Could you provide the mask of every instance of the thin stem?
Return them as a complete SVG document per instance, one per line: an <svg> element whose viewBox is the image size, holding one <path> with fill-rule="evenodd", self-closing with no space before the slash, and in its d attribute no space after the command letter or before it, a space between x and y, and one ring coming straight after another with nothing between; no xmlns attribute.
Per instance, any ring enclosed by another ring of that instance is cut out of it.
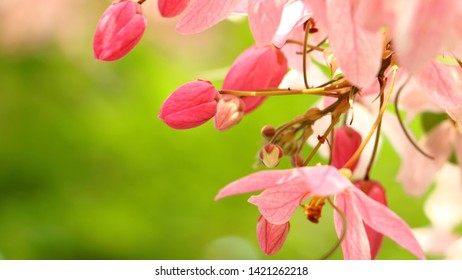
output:
<svg viewBox="0 0 462 280"><path fill-rule="evenodd" d="M309 50L315 50L323 52L325 49L321 47L318 46L320 45L316 45L306 44L308 51L307 51L309 54ZM302 46L305 44L302 42L290 39L289 39L285 42L287 43L296 44Z"/></svg>
<svg viewBox="0 0 462 280"><path fill-rule="evenodd" d="M404 84L400 87L396 95L394 103L395 111L398 120L401 128L404 133L406 137L414 148L423 155L428 158L433 160L435 158L424 151L423 151L421 147L413 140L411 136L407 130L403 121L400 115L399 107L398 102L399 104L399 98L402 90L409 80L411 78L408 78Z"/></svg>
<svg viewBox="0 0 462 280"><path fill-rule="evenodd" d="M322 141L318 141L317 145L315 146L305 161L303 165L306 166L308 165L316 153L324 142ZM322 139L326 139L332 131L337 123L339 119L339 117L337 116L333 116L332 121L328 128L322 137Z"/></svg>
<svg viewBox="0 0 462 280"><path fill-rule="evenodd" d="M323 260L327 259L329 257L336 251L343 241L345 237L347 228L347 221L344 213L332 202L330 198L327 198L327 200L331 205L335 211L339 214L342 220L342 231L340 236L338 239L338 240L330 250L319 259Z"/></svg>
<svg viewBox="0 0 462 280"><path fill-rule="evenodd" d="M380 109L379 114L371 129L365 139L361 144L360 146L353 155L343 167L344 168L351 168L352 165L357 161L365 147L371 138L375 130L378 126L381 121L387 105L389 101L394 85L395 80L398 67L397 66L393 66L391 71L393 71L393 74L391 82L390 87L385 98L385 100Z"/></svg>
<svg viewBox="0 0 462 280"><path fill-rule="evenodd" d="M305 30L303 46L303 54L302 58L303 64L303 75L305 88L308 89L309 87L307 76L307 67L306 63L307 55L307 43L309 34L309 30L310 28L308 25Z"/></svg>
<svg viewBox="0 0 462 280"><path fill-rule="evenodd" d="M228 94L238 96L275 96L298 95L305 94L316 95L334 97L339 97L339 94L332 92L326 92L324 86L319 88L314 88L299 90L284 89L278 90L272 90L264 91L266 90L250 91L225 90L220 91L221 94ZM341 89L336 90L342 90Z"/></svg>
<svg viewBox="0 0 462 280"><path fill-rule="evenodd" d="M137 3L141 5L142 4L147 0L139 0Z"/></svg>
<svg viewBox="0 0 462 280"><path fill-rule="evenodd" d="M380 137L381 127L382 122L380 122L377 128L376 133L374 145L372 154L367 167L365 176L365 180L369 180L369 175L376 156L377 151ZM379 97L380 95L380 107L382 107L384 102L384 97L383 93L385 88L386 82L381 78L379 78L380 88L380 92Z"/></svg>

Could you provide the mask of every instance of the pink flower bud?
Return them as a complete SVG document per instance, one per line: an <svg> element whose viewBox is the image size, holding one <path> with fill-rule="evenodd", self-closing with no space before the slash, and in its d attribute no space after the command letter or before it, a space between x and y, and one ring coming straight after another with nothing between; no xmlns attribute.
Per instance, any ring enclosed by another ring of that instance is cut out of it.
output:
<svg viewBox="0 0 462 280"><path fill-rule="evenodd" d="M332 166L341 169L345 163L349 160L359 147L361 145L362 139L361 135L356 131L352 128L347 126L343 126L334 130L334 142L333 151ZM358 161L356 161L351 168L352 172L357 167Z"/></svg>
<svg viewBox="0 0 462 280"><path fill-rule="evenodd" d="M384 188L381 185L381 184L375 181L365 180L361 180L353 183L355 186L361 190L367 195L374 200L386 206L387 206L387 201ZM369 227L368 225L364 224L365 230L369 241L371 253L371 258L375 259L378 253L381 248L383 240L383 235Z"/></svg>
<svg viewBox="0 0 462 280"><path fill-rule="evenodd" d="M260 160L264 163L265 166L269 168L273 168L277 166L280 162L280 158L283 156L283 152L282 148L278 145L271 144L267 144L262 147L262 148L259 153Z"/></svg>
<svg viewBox="0 0 462 280"><path fill-rule="evenodd" d="M210 82L201 80L190 82L183 85L174 91L165 101L162 106L158 117L169 126L176 129L189 129L200 125L206 122L216 114L217 108L217 101L219 97L219 93Z"/></svg>
<svg viewBox="0 0 462 280"><path fill-rule="evenodd" d="M234 62L224 80L223 85L223 90L238 90L247 91L270 88L274 88L278 87L288 70L287 60L281 51L272 45L268 45L261 48L252 46L243 52ZM245 115L258 107L267 97L241 97L245 105Z"/></svg>
<svg viewBox="0 0 462 280"><path fill-rule="evenodd" d="M158 8L161 15L161 16L166 17L174 17L178 15L185 10L188 5L190 1L191 0L158 0Z"/></svg>
<svg viewBox="0 0 462 280"><path fill-rule="evenodd" d="M142 12L141 5L135 2L124 0L112 4L103 14L98 23L93 42L94 54L96 59L107 61L113 61L121 58L134 48L141 38L146 27L146 19Z"/></svg>
<svg viewBox="0 0 462 280"><path fill-rule="evenodd" d="M214 120L214 125L216 129L220 131L224 131L239 123L244 115L244 104L241 99L235 96L227 95L223 95L217 105L217 111Z"/></svg>
<svg viewBox="0 0 462 280"><path fill-rule="evenodd" d="M263 216L260 216L257 222L257 239L260 247L264 254L268 255L272 255L278 252L282 247L287 237L290 227L289 221L283 224L278 225L272 224L266 220Z"/></svg>

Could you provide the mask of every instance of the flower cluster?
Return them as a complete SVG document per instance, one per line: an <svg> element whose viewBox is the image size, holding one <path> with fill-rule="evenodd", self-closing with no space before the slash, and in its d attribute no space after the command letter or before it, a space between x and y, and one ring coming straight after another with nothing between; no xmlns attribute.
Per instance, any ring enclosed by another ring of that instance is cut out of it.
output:
<svg viewBox="0 0 462 280"><path fill-rule="evenodd" d="M289 158L292 169L259 171L230 183L219 191L216 200L232 195L261 191L259 195L249 197L249 202L257 206L260 213L257 223L257 237L261 250L268 255L273 255L281 249L288 236L291 217L299 207L310 222L320 223L324 206L328 205L334 209L334 222L344 259L375 259L380 250L384 234L420 259L426 258L408 224L389 208L384 187L378 178L369 178L380 148L381 135L385 135L402 159L397 179L409 195L423 195L434 180L434 176L454 154L462 160L462 139L459 128L462 117L462 37L462 2L455 0L402 1L394 0L232 0L226 1L198 0L192 1L158 0L161 16L170 17L182 14L177 25L177 31L186 34L202 32L233 14L247 15L255 43L237 57L224 78L221 90L205 80L192 81L177 88L163 103L158 117L173 129L191 129L213 119L214 128L222 132L240 123L244 116L256 110L268 97L277 98L288 95L309 95L320 98L319 102L277 128L267 124L261 131L265 143L258 154L259 160L268 168L276 168L284 156ZM139 41L147 24L141 9L142 1L121 0L108 8L98 24L94 39L94 52L97 59L110 61L124 57ZM419 142L407 127L414 117L423 113L439 117L431 121L435 126L424 130L425 134ZM312 162L317 153L327 158L322 163ZM402 121L399 105L406 110L406 119ZM396 116L387 109L393 102Z"/></svg>

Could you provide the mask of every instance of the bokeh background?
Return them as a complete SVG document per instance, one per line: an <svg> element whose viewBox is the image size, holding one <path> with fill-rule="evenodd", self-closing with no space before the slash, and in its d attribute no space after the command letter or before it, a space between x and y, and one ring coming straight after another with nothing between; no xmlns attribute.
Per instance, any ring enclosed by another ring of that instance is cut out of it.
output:
<svg viewBox="0 0 462 280"><path fill-rule="evenodd" d="M156 118L163 100L179 85L198 78L211 79L218 87L226 70L241 51L253 43L246 19L236 22L226 21L203 33L191 36L183 36L175 32L176 19L160 19L155 1L149 0L143 6L149 22L144 38L130 54L120 61L109 63L95 61L92 52L92 37L99 17L112 1L68 0L1 0L0 5L0 259L317 259L336 242L331 209L325 207L321 224L310 224L300 210L291 219L291 231L283 249L274 257L266 257L259 250L255 234L258 212L256 207L247 203L248 195L234 196L215 203L213 198L222 186L254 171L255 156L262 143L259 129L266 124L278 125L303 112L316 100L311 97L269 98L261 108L249 115L236 127L223 133L215 131L211 122L192 130L174 131ZM415 228L429 223L422 211L424 197L417 199L406 196L394 179L399 167L399 158L385 141L372 177L380 178L387 191L390 207ZM387 238L378 259L405 259L414 257ZM336 252L331 258L341 258L341 252ZM280 167L289 167L286 158Z"/></svg>

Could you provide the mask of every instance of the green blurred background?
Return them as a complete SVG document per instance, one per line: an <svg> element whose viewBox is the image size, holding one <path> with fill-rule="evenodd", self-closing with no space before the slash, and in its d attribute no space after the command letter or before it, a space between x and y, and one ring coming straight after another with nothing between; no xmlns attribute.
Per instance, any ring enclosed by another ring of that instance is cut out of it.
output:
<svg viewBox="0 0 462 280"><path fill-rule="evenodd" d="M256 154L261 144L260 128L266 124L279 125L305 110L315 100L311 97L271 98L255 112L245 117L241 124L226 132L217 132L210 123L192 130L174 131L156 118L163 100L179 85L198 78L212 79L215 85L221 85L219 78L242 50L253 43L247 21L223 22L204 33L192 36L181 36L173 31L177 19L159 19L154 1L148 1L143 5L149 21L145 36L138 46L124 59L111 63L95 61L92 52L92 36L99 17L111 1L37 1L27 0L20 4L12 0L5 0L0 9L0 258L9 259L317 259L336 242L330 208L325 207L321 224L310 224L300 210L291 219L291 231L283 249L274 257L266 257L259 250L255 235L256 221L259 215L256 207L247 203L248 195L241 195L214 202L213 198L222 186L252 172ZM429 224L421 208L424 198L416 199L407 197L393 179L399 166L399 159L386 142L372 176L381 179L387 190L390 207L415 228ZM378 259L405 259L414 257L387 238ZM332 258L341 258L341 252L336 252ZM281 167L289 167L286 158Z"/></svg>

